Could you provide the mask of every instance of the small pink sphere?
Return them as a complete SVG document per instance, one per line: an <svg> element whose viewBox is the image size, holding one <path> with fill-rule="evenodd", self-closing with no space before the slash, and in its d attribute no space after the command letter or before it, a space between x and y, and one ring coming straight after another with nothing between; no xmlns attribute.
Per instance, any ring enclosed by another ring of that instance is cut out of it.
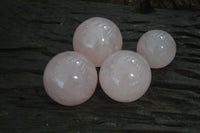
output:
<svg viewBox="0 0 200 133"><path fill-rule="evenodd" d="M94 92L96 88L97 82L97 74L95 66L87 59L82 55L76 52L64 52L57 55L52 59L50 61L47 65L45 70L43 80L45 89L48 95L55 101L60 104L68 106L71 106L80 104L84 102L90 98Z"/></svg>
<svg viewBox="0 0 200 133"><path fill-rule="evenodd" d="M151 30L142 35L142 36L139 40L137 46L137 52L143 56L147 61L149 64L151 68L161 68L166 66L174 59L176 52L176 44L174 40L171 35L164 31L158 30Z"/></svg>
<svg viewBox="0 0 200 133"><path fill-rule="evenodd" d="M74 34L73 41L73 46L75 51L79 52L84 55L95 64L96 67L100 67L105 59L111 54L115 52L120 50L122 47L122 38L121 33L118 27L111 21L107 19L99 17L94 17L89 19L88 19L79 25Z"/></svg>
<svg viewBox="0 0 200 133"><path fill-rule="evenodd" d="M151 71L149 66L145 59L141 56L135 52L127 51L118 51L107 58L103 64L100 70L100 83L102 88L107 95L111 98L117 101L122 102L131 102L136 100L143 96L144 94L147 90L150 84L151 80Z"/></svg>

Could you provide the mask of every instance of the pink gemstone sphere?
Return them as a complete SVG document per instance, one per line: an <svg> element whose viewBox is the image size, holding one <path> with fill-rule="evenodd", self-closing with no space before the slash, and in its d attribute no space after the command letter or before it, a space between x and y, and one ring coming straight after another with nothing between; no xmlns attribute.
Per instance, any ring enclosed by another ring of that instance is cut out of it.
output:
<svg viewBox="0 0 200 133"><path fill-rule="evenodd" d="M76 52L64 52L57 55L52 59L50 61L47 65L45 70L43 80L45 89L48 95L55 101L60 104L68 106L71 106L80 104L84 102L90 98L94 92L97 84L97 74L95 66L87 59L82 55Z"/></svg>
<svg viewBox="0 0 200 133"><path fill-rule="evenodd" d="M151 30L142 35L142 36L139 40L137 46L137 52L143 56L147 61L149 64L151 68L161 68L166 66L174 59L176 52L176 44L174 40L171 35L164 31L160 30Z"/></svg>
<svg viewBox="0 0 200 133"><path fill-rule="evenodd" d="M145 59L141 56L135 52L127 51L118 51L107 58L103 64L100 70L100 83L102 88L107 95L111 98L117 101L122 102L131 102L136 100L142 96L144 95L144 94L147 90L150 84L151 80L151 71L149 66Z"/></svg>
<svg viewBox="0 0 200 133"><path fill-rule="evenodd" d="M96 67L100 67L105 59L111 54L115 52L120 50L122 47L122 38L121 33L118 27L111 21L105 18L98 17L94 17L89 19L88 19L79 25L74 34L73 41L73 46L75 51L79 52L84 55L95 64Z"/></svg>

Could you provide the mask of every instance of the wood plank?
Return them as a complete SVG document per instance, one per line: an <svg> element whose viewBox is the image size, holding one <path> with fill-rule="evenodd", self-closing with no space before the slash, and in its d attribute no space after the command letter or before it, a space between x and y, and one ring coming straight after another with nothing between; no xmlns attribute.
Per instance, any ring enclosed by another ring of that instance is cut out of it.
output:
<svg viewBox="0 0 200 133"><path fill-rule="evenodd" d="M0 132L7 133L15 132L16 133L28 132L32 133L45 132L59 132L80 133L85 132L90 133L113 133L127 133L131 132L148 133L198 133L200 129L200 45L200 12L166 10L156 9L154 13L146 14L136 13L131 6L116 5L108 4L67 0L53 1L54 0L32 2L16 1L9 0L1 3L0 8L1 12L0 29L1 36L0 53L0 120ZM72 43L72 39L74 31L79 24L86 19L95 16L99 16L108 18L115 22L119 27L123 36L123 49L135 51L137 42L140 36L145 32L152 29L160 29L169 32L175 38L177 45L177 54L175 60L168 66L162 69L152 70L153 79L150 87L147 93L138 101L126 104L122 103L118 103L108 98L101 89L99 83L93 97L88 101L80 106L72 107L65 107L57 104L50 99L45 92L43 87L42 78L43 71L47 63L53 56L62 51L73 50Z"/></svg>

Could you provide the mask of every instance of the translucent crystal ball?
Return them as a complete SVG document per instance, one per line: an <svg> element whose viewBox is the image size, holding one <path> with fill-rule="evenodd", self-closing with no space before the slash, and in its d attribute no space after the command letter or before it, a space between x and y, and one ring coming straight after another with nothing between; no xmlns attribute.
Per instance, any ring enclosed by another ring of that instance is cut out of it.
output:
<svg viewBox="0 0 200 133"><path fill-rule="evenodd" d="M96 67L100 67L105 59L111 54L115 52L120 50L122 47L122 36L120 31L118 27L111 21L105 18L98 17L94 17L84 21L84 22L79 25L74 34L73 41L73 46L75 51L79 52L84 55L90 60L93 62Z"/></svg>
<svg viewBox="0 0 200 133"><path fill-rule="evenodd" d="M160 30L151 30L142 35L142 36L139 40L137 46L137 52L143 56L147 61L149 64L151 68L161 68L166 66L174 59L176 52L176 44L174 40L170 34L164 31Z"/></svg>
<svg viewBox="0 0 200 133"><path fill-rule="evenodd" d="M146 60L141 56L135 52L127 51L118 51L107 58L103 64L100 70L100 74L99 79L100 77L100 83L103 90L109 97L119 102L131 102L136 100L143 96L147 90L150 84L151 80L151 71L149 66Z"/></svg>
<svg viewBox="0 0 200 133"><path fill-rule="evenodd" d="M45 69L43 79L45 89L48 95L55 101L63 105L71 106L80 104L86 101L91 97L94 92L96 88L97 82L97 74L96 69L92 62L90 62L87 58L80 54L76 52L64 52L57 55L50 60Z"/></svg>

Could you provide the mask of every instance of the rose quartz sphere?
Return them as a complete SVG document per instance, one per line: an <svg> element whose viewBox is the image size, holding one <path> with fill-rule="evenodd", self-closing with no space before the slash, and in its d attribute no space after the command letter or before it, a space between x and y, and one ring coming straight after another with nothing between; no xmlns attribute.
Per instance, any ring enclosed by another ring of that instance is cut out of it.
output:
<svg viewBox="0 0 200 133"><path fill-rule="evenodd" d="M97 74L95 66L87 59L82 55L76 52L64 52L57 55L52 59L50 61L47 65L45 70L44 73L43 82L44 80L44 86L47 93L53 100L60 104L68 106L71 106L80 104L84 102L90 98L94 92L97 84Z"/></svg>
<svg viewBox="0 0 200 133"><path fill-rule="evenodd" d="M131 102L136 100L142 96L144 95L144 94L147 90L150 84L151 80L151 71L149 66L146 60L141 56L135 52L127 51L118 51L107 58L103 64L100 70L100 83L103 90L109 97L119 102Z"/></svg>
<svg viewBox="0 0 200 133"><path fill-rule="evenodd" d="M122 47L122 36L120 31L118 27L111 21L105 18L98 17L94 17L84 21L84 22L79 25L74 34L73 41L73 46L75 51L79 52L84 55L95 64L96 67L100 67L105 59L111 54L115 52L120 50Z"/></svg>
<svg viewBox="0 0 200 133"><path fill-rule="evenodd" d="M176 44L174 40L171 35L164 31L160 30L151 30L142 35L142 36L139 40L137 46L137 52L143 56L147 61L149 64L151 68L160 68L164 67L170 63L174 58L176 53Z"/></svg>

